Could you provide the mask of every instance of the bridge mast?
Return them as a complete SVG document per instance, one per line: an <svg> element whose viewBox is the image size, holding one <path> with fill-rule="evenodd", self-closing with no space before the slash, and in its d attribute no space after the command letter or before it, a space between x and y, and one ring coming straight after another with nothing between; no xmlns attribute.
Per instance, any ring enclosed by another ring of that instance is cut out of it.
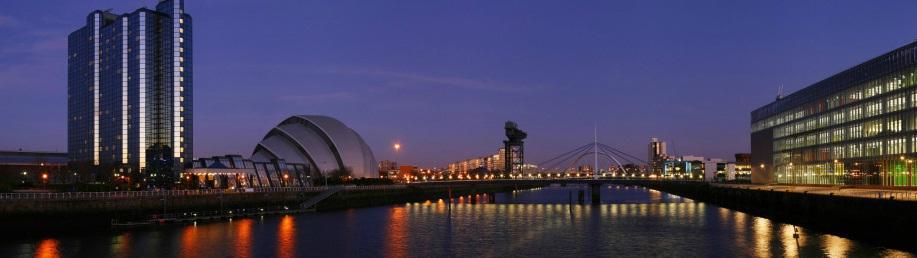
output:
<svg viewBox="0 0 917 258"><path fill-rule="evenodd" d="M594 179L599 179L598 173L598 169L597 160L598 153L597 146L598 148L597 137L597 122L594 126L594 168L593 166Z"/></svg>

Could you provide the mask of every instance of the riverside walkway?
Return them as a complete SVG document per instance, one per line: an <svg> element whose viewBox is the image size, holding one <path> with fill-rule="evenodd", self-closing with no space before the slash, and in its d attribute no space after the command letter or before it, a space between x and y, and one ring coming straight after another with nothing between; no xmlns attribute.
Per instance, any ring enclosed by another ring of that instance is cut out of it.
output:
<svg viewBox="0 0 917 258"><path fill-rule="evenodd" d="M823 195L842 196L864 198L887 199L906 201L917 201L917 190L913 189L902 189L854 186L836 186L804 185L765 185L743 184L710 184L715 187L770 191Z"/></svg>

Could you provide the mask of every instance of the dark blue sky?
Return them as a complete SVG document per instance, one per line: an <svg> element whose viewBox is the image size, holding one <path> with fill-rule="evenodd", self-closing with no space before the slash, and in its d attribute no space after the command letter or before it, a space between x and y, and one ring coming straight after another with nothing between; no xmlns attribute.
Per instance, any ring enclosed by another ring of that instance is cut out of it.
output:
<svg viewBox="0 0 917 258"><path fill-rule="evenodd" d="M435 167L456 159L493 153L501 144L504 120L516 120L529 134L526 148L528 161L536 163L592 140L593 124L598 124L600 141L644 158L649 137L665 138L675 153L732 159L732 154L749 150L749 112L773 99L779 84L791 92L916 39L915 1L500 1L188 1L185 8L194 18L195 100L195 157L232 153L247 155L268 129L292 114L326 114L340 119L363 135L379 159L395 159L401 162ZM68 0L30 1L0 0L0 149L66 150L66 35L81 26L90 10L113 8L117 13L155 5L155 1L74 1ZM402 142L402 153L395 154L390 147L394 141Z"/></svg>

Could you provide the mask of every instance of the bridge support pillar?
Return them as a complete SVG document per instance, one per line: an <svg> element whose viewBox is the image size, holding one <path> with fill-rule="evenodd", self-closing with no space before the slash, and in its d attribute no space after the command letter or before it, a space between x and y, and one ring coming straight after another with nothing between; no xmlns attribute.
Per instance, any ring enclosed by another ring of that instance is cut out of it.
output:
<svg viewBox="0 0 917 258"><path fill-rule="evenodd" d="M590 183L589 185L591 192L591 204L594 205L600 205L601 203L601 188L602 184L600 183Z"/></svg>

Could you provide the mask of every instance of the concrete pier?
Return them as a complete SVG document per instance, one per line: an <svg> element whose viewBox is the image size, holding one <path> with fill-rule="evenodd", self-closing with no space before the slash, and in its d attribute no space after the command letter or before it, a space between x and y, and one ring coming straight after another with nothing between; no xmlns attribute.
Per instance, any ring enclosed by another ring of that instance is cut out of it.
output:
<svg viewBox="0 0 917 258"><path fill-rule="evenodd" d="M601 192L602 184L594 183L590 184L589 184L591 195L591 204L594 205L600 205L601 203Z"/></svg>

